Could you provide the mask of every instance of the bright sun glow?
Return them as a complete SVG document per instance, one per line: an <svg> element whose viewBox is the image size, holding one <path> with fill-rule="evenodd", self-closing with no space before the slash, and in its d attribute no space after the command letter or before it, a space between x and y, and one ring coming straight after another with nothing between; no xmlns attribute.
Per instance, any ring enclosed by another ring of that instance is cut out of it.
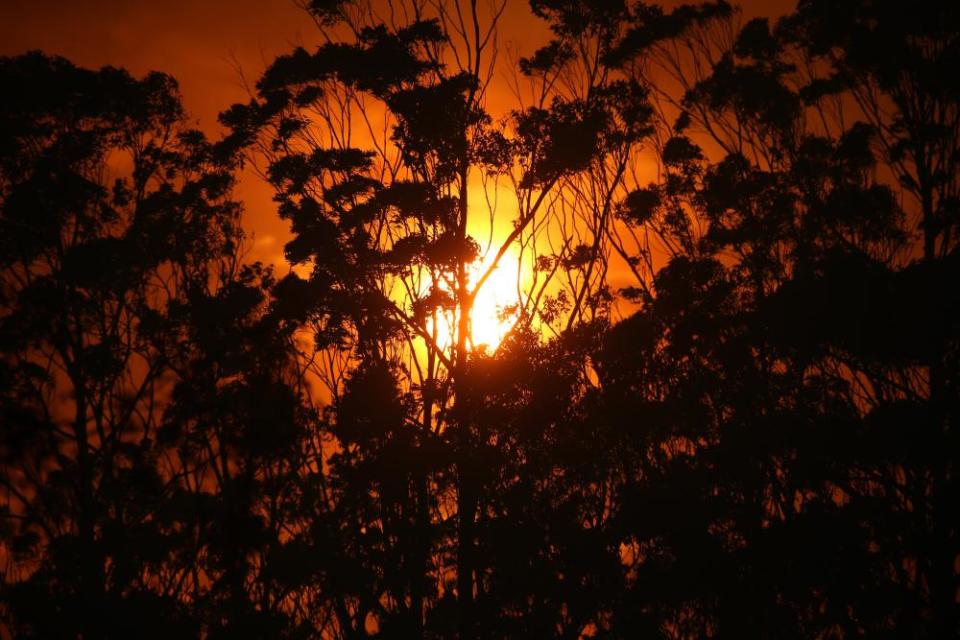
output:
<svg viewBox="0 0 960 640"><path fill-rule="evenodd" d="M514 305L518 302L518 267L517 260L506 254L479 291L475 300L471 322L471 335L474 346L486 345L489 350L495 350L512 326L512 317L501 318L504 308ZM471 271L471 280L478 279L486 267L479 262Z"/></svg>
<svg viewBox="0 0 960 640"><path fill-rule="evenodd" d="M474 302L471 323L470 346L475 349L484 348L488 351L494 351L510 330L515 319L511 316L504 317L504 310L518 302L518 281L519 267L516 257L508 252L490 275L481 288ZM455 321L451 314L446 314L438 318L435 337L438 346L445 349L452 343ZM479 261L470 267L469 272L471 284L475 284L490 263L486 261ZM433 321L427 320L427 330L434 334Z"/></svg>

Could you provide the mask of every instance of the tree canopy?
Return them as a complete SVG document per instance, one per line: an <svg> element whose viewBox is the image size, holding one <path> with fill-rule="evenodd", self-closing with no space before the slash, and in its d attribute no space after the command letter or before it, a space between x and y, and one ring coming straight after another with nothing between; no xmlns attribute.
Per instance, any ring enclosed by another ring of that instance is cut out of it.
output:
<svg viewBox="0 0 960 640"><path fill-rule="evenodd" d="M530 17L549 26L549 41L520 57L499 40L505 0L312 1L302 4L316 25L317 44L279 57L263 71L248 100L221 113L222 137L212 141L188 127L175 80L158 72L136 79L120 68L88 70L37 52L0 62L0 282L0 609L11 637L521 638L952 637L960 633L957 451L960 272L960 111L953 65L960 57L960 11L947 3L804 0L779 20L748 19L724 0L673 7L622 0L530 0ZM251 163L273 190L278 214L290 223L286 276L243 259L244 238L233 186L241 165ZM476 331L484 293L500 287L508 301L498 311L503 340L483 345Z"/></svg>

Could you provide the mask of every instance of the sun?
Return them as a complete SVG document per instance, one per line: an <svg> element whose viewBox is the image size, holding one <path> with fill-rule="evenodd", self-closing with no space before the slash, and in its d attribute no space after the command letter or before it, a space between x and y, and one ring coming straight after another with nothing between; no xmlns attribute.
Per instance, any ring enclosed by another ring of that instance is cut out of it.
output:
<svg viewBox="0 0 960 640"><path fill-rule="evenodd" d="M518 292L520 275L518 261L508 254L502 259L478 292L474 302L471 318L471 341L476 350L484 346L488 350L495 350L510 330L513 323L512 315L503 313L519 301ZM471 269L471 280L476 281L489 265L479 260Z"/></svg>
<svg viewBox="0 0 960 640"><path fill-rule="evenodd" d="M512 327L515 316L508 311L519 302L518 285L520 278L520 270L517 258L509 252L503 257L478 291L472 307L468 345L472 350L494 352ZM426 328L440 349L447 349L453 343L456 323L454 316L450 311L427 319ZM492 262L492 256L486 260L479 260L468 267L470 286L474 286Z"/></svg>

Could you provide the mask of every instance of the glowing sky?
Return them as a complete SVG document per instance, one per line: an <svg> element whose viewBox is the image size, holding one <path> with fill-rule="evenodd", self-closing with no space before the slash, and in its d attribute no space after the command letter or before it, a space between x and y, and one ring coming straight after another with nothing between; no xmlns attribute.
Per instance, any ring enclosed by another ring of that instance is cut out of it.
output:
<svg viewBox="0 0 960 640"><path fill-rule="evenodd" d="M231 104L246 99L243 76L251 86L268 63L297 45L314 46L314 24L292 0L161 0L0 0L0 55L15 55L33 49L64 56L80 66L97 67L105 65L124 66L137 76L153 69L168 72L179 80L187 110L200 128L212 134L217 132L216 114ZM238 195L246 205L245 226L255 235L250 258L276 263L282 261L282 247L289 236L286 223L277 218L268 187L251 174L243 178ZM528 54L543 42L548 33L543 24L529 14L526 0L509 0L501 27L501 43ZM792 0L750 0L743 3L744 17L781 15L793 5ZM668 7L680 2L669 1L661 3Z"/></svg>

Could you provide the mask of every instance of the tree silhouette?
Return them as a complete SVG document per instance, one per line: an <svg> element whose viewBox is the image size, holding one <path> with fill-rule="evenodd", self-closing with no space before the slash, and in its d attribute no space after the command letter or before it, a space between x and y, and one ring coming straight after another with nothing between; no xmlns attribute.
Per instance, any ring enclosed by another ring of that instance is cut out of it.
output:
<svg viewBox="0 0 960 640"><path fill-rule="evenodd" d="M638 1L531 0L529 18L547 21L549 40L522 59L498 41L506 4L462 0L379 2L306 1L320 44L279 57L264 71L247 102L223 111L224 138L213 143L186 127L174 80L159 73L136 79L119 69L86 70L38 53L0 60L0 196L0 379L3 611L11 637L115 637L450 638L954 637L958 630L957 373L960 297L957 293L958 97L950 65L958 59L958 11L943 3L802 0L785 18L742 21L737 9L722 1L666 8ZM292 230L287 276L243 261L239 211L230 188L242 157L260 169ZM517 272L500 344L480 345L475 328L478 300L510 262Z"/></svg>
<svg viewBox="0 0 960 640"><path fill-rule="evenodd" d="M428 628L469 638L477 633L479 601L485 594L480 552L485 503L497 488L483 479L494 471L477 463L495 436L467 401L473 359L484 358L471 342L471 316L476 296L510 251L521 254L553 219L564 217L569 225L586 215L601 228L612 215L614 193L621 185L631 149L649 132L646 91L635 83L599 76L580 88L551 89L555 80L543 53L522 65L540 89L534 105L519 107L497 121L485 111L486 93L493 74L497 23L505 5L496 2L485 11L475 3L407 4L407 19L382 24L360 3L311 4L325 41L313 54L302 48L275 61L259 81L254 99L223 114L235 141L253 141L269 162L265 174L276 189L280 213L290 220L295 237L287 247L288 260L310 266L308 279L293 273L278 284L278 296L291 321L309 327L326 368L318 372L331 393L330 428L340 449L331 459L331 474L342 484L333 509L355 531L376 531L378 556L352 557L371 581L346 604L334 604L341 633L362 632L369 614L380 628L418 635ZM597 228L591 245L566 239L557 254L533 256L549 275L514 306L515 330L563 321L569 330L577 320L596 317L605 294L600 271L602 230ZM614 16L578 36L592 49L577 56L562 54L563 64L587 66L619 24ZM545 313L548 281L561 265L569 277L566 315ZM511 186L516 217L498 211L492 197L501 182ZM483 246L470 235L476 220L489 220L490 241ZM502 238L493 238L496 226L513 219L512 229ZM470 272L482 253L490 258L475 275ZM412 470L397 466L396 459L418 460ZM563 193L576 197L572 214ZM431 573L435 584L427 595L425 581Z"/></svg>
<svg viewBox="0 0 960 640"><path fill-rule="evenodd" d="M956 317L948 281L954 265L949 237L926 230L922 191L909 173L922 174L929 141L909 140L911 126L946 147L955 103L949 88L934 87L920 58L948 59L956 47L954 14L933 7L915 14L894 5L803 3L771 32L766 20L750 21L728 41L725 23L689 35L682 48L663 47L657 37L672 30L656 12L624 40L617 57L649 55L661 69L697 74L681 56L721 48L710 72L679 77L684 94L671 102L680 112L662 154L666 180L636 193L624 212L632 226L659 222L680 250L654 278L654 295L640 313L611 331L611 359L601 360L601 378L618 405L645 399L635 423L648 425L639 442L654 457L622 501L639 557L636 607L654 612L654 624L683 636L796 634L806 637L881 636L894 633L933 638L956 634L955 520L934 505L953 492L950 426L957 396L942 383L940 367L951 368ZM943 155L937 193L950 194L957 175ZM723 150L720 161L710 162L693 138ZM908 95L931 107L923 116L894 95ZM897 34L901 56L885 58L891 44L880 33ZM700 235L691 235L690 219L704 222Z"/></svg>
<svg viewBox="0 0 960 640"><path fill-rule="evenodd" d="M118 69L87 70L35 53L0 61L0 80L8 92L0 119L3 267L2 323L4 543L7 610L23 637L96 637L193 635L204 620L204 600L219 598L219 584L232 569L231 547L243 540L232 526L215 537L234 512L230 501L250 501L250 487L234 488L233 473L241 477L283 447L280 411L291 392L268 365L281 351L252 326L268 285L256 268L238 266L239 206L228 197L233 179L224 151L186 127L174 80L156 72L139 80ZM239 402L242 397L263 397L268 409ZM242 581L235 597L248 598Z"/></svg>

